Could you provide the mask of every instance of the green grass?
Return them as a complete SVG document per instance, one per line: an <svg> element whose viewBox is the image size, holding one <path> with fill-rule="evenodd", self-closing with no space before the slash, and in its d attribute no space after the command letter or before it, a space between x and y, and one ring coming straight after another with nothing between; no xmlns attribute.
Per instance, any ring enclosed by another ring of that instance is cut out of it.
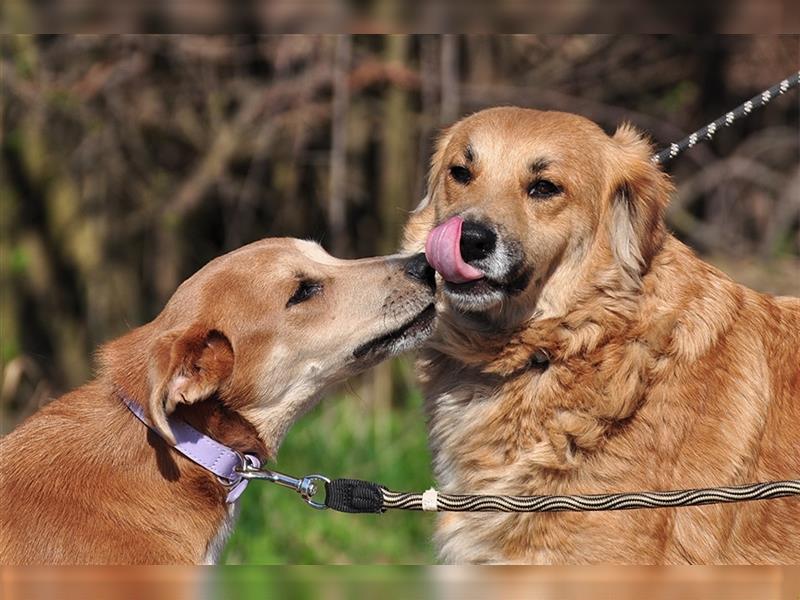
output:
<svg viewBox="0 0 800 600"><path fill-rule="evenodd" d="M329 510L319 511L307 506L295 492L270 483L254 481L243 495L241 515L223 558L227 564L387 564L426 564L434 562L431 540L434 516L416 512L390 511L381 515L339 513ZM295 477L318 472L333 478L348 477L375 481L397 490L425 490L432 484L421 397L413 391L400 408L392 408L387 414L369 406L361 399L351 394L328 398L292 428L280 450L277 462L270 466Z"/></svg>

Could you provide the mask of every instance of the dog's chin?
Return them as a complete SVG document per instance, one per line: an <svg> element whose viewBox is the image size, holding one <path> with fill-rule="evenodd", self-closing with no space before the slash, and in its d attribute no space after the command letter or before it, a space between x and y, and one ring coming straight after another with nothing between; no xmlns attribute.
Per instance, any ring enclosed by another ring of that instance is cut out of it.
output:
<svg viewBox="0 0 800 600"><path fill-rule="evenodd" d="M454 283L445 281L441 287L444 296L452 308L461 313L484 314L497 310L522 293L527 287L531 279L532 271L518 264L510 273L504 276L502 280L486 276L480 279L463 283Z"/></svg>
<svg viewBox="0 0 800 600"><path fill-rule="evenodd" d="M431 303L401 326L363 344L354 350L353 355L359 370L366 368L386 359L416 348L432 335L435 327L436 314L435 305Z"/></svg>
<svg viewBox="0 0 800 600"><path fill-rule="evenodd" d="M466 313L482 313L493 309L499 306L504 302L508 295L501 285L495 283L490 280L485 278L464 283L458 283L444 282L443 289L444 296L450 305L459 312Z"/></svg>

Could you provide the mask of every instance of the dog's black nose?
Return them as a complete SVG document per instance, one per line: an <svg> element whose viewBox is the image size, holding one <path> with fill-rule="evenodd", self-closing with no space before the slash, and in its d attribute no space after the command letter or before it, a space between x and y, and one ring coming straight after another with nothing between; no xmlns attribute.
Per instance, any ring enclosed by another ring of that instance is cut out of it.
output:
<svg viewBox="0 0 800 600"><path fill-rule="evenodd" d="M404 268L405 273L412 278L420 281L428 285L431 290L435 290L435 271L428 263L424 253L419 253L409 259Z"/></svg>
<svg viewBox="0 0 800 600"><path fill-rule="evenodd" d="M463 224L461 233L460 244L460 251L463 260L468 263L480 260L487 257L494 252L497 236L491 229L477 222L468 221Z"/></svg>

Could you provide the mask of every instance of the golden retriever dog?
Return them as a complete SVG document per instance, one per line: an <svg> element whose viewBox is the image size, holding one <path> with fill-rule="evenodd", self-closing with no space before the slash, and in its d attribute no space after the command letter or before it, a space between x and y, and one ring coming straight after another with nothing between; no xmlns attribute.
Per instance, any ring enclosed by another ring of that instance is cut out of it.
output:
<svg viewBox="0 0 800 600"><path fill-rule="evenodd" d="M632 127L623 125L610 137L595 124L577 115L505 107L480 111L445 130L433 154L427 197L411 217L406 230L405 250L423 250L442 278L438 328L420 359L435 474L443 492L523 495L608 493L723 486L800 477L800 300L767 296L743 287L704 262L666 230L663 216L673 189L668 177L651 161L651 146ZM446 514L439 519L436 540L443 562L592 563L800 563L800 501L789 499L687 508L594 513L508 514Z"/></svg>
<svg viewBox="0 0 800 600"><path fill-rule="evenodd" d="M215 563L234 522L238 502L231 500L229 484L171 448L176 419L240 453L250 453L262 461L274 457L289 426L313 405L326 387L421 342L434 329L434 274L422 254L349 261L334 259L314 243L287 238L259 241L213 260L180 286L161 313L152 321L101 348L99 376L90 383L53 401L0 441L0 564L39 563ZM153 430L145 426L124 402L142 407Z"/></svg>

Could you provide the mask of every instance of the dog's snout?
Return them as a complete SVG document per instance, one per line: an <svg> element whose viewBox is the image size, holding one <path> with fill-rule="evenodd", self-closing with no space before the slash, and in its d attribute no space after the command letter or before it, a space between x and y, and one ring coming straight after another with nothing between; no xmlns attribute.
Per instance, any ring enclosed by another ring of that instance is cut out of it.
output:
<svg viewBox="0 0 800 600"><path fill-rule="evenodd" d="M463 260L468 263L486 258L494 252L497 239L496 235L493 231L483 224L471 221L467 221L462 226L460 242L460 250Z"/></svg>
<svg viewBox="0 0 800 600"><path fill-rule="evenodd" d="M431 290L435 290L435 271L428 263L424 253L419 253L409 259L404 268L405 273L410 277L426 284Z"/></svg>

